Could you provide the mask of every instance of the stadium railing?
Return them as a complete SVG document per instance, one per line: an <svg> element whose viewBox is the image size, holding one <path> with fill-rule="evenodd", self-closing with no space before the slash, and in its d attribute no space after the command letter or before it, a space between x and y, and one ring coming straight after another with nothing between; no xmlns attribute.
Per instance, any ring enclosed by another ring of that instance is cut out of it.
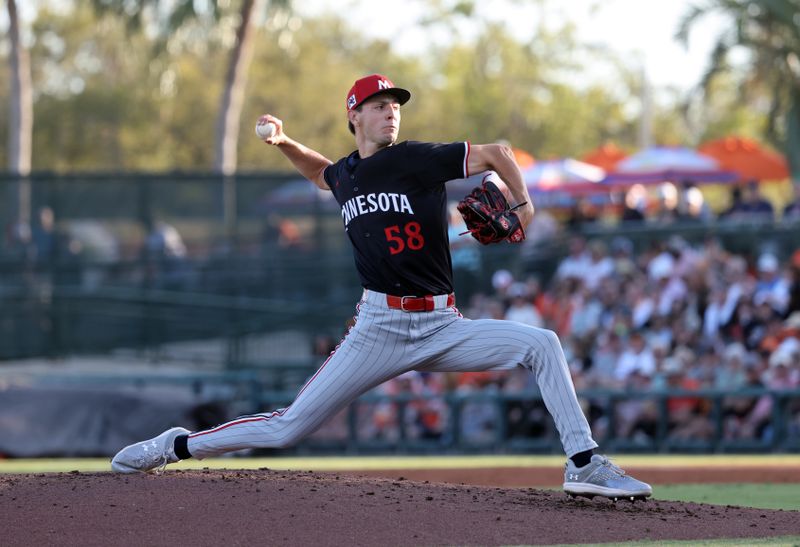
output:
<svg viewBox="0 0 800 547"><path fill-rule="evenodd" d="M463 394L452 393L443 396L402 394L394 395L365 394L338 416L339 424L322 428L322 432L288 451L302 454L337 451L356 452L450 452L563 453L557 432L540 396L533 394L478 393ZM578 392L581 400L601 401L601 417L609 423L597 439L606 451L618 453L679 453L800 452L800 390L776 391L760 388L737 391L701 390L627 391L595 390ZM757 399L766 398L771 402L771 413L758 429L758 437L727 438L725 401L733 397ZM669 400L687 397L704 401L710 412L700 417L708 421L708 433L694 438L677 438L673 436L673 416L669 409ZM657 411L649 432L627 437L621 437L615 427L618 405L633 400L652 402ZM260 392L261 409L286 407L296 393L283 391ZM426 405L433 405L440 414L441 421L434 432L420 424ZM385 415L387 407L391 416L388 425L383 422L381 434L376 433L375 415ZM469 411L469 407L479 407L478 415Z"/></svg>

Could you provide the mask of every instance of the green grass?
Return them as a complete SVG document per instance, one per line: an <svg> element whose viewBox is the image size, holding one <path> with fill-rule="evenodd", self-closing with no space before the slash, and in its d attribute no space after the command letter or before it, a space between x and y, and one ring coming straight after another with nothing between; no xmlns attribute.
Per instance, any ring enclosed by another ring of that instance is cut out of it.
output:
<svg viewBox="0 0 800 547"><path fill-rule="evenodd" d="M726 484L686 484L658 485L654 487L654 495L655 499L693 502L723 505L736 505L767 509L779 509L800 511L800 484L779 484L730 483Z"/></svg>
<svg viewBox="0 0 800 547"><path fill-rule="evenodd" d="M581 544L581 547L650 547L654 546L665 547L682 547L686 546L699 547L740 546L755 546L768 545L774 547L800 547L800 536L785 536L783 537L760 539L755 538L737 539L705 540L671 541L651 541L616 543L588 544ZM551 546L554 547L567 547L567 545Z"/></svg>
<svg viewBox="0 0 800 547"><path fill-rule="evenodd" d="M779 484L732 483L728 484L690 484L656 485L653 493L656 499L714 504L719 505L732 505L768 509L779 509L800 511L800 484ZM713 547L724 546L759 546L763 545L793 547L800 547L800 536L786 536L782 537L759 539L754 538L738 539L671 541L651 541L597 544L585 547L658 547L701 546ZM788 515L787 518L800 518Z"/></svg>
<svg viewBox="0 0 800 547"><path fill-rule="evenodd" d="M544 466L553 467L557 476L563 467L564 457L545 455L477 455L455 456L391 456L345 456L242 458L214 458L201 461L190 460L171 465L170 469L218 468L249 469L264 467L275 469L313 469L317 471L347 471L375 469L447 469ZM695 455L621 455L612 459L623 468L645 466L658 468L667 467L724 466L761 467L766 465L785 466L800 466L800 455L795 454L745 455ZM0 459L0 473L17 473L60 472L74 470L89 471L110 471L110 458L42 459Z"/></svg>

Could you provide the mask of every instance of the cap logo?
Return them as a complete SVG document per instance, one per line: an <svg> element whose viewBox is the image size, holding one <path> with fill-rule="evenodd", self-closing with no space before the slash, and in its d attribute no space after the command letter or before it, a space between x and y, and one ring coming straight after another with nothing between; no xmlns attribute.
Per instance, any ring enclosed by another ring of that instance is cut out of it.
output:
<svg viewBox="0 0 800 547"><path fill-rule="evenodd" d="M347 101L347 105L348 109L352 109L355 106L356 102L356 94L352 94L348 97Z"/></svg>
<svg viewBox="0 0 800 547"><path fill-rule="evenodd" d="M378 81L377 79L378 89L388 89L392 88L392 87L391 83L386 80L379 79Z"/></svg>

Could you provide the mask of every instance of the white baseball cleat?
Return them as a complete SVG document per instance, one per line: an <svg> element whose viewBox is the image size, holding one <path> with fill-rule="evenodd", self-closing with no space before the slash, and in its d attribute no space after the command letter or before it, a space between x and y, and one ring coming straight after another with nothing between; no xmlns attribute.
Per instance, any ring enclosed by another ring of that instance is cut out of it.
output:
<svg viewBox="0 0 800 547"><path fill-rule="evenodd" d="M176 427L170 429L151 439L126 446L115 455L111 463L112 470L123 473L149 472L155 469L163 470L167 464L180 461L174 452L174 440L179 435L187 435L191 432L184 428Z"/></svg>
<svg viewBox="0 0 800 547"><path fill-rule="evenodd" d="M620 499L645 499L653 494L651 486L630 476L604 456L595 454L588 465L580 468L576 467L571 460L567 461L565 472L564 491L571 496L581 496L591 498L595 496L602 496L613 500Z"/></svg>

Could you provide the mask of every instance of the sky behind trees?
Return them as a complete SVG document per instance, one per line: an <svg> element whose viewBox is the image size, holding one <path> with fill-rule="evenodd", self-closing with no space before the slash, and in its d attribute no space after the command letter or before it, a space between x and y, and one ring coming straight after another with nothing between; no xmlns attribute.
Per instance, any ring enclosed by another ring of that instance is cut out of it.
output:
<svg viewBox="0 0 800 547"><path fill-rule="evenodd" d="M720 16L707 17L693 30L688 49L674 39L681 18L697 0L644 1L638 0L572 0L566 2L522 2L511 0L492 0L478 3L476 8L481 20L503 22L516 39L524 41L533 37L538 20L553 28L568 24L575 25L577 39L617 54L633 67L642 67L654 88L671 87L685 90L697 84L706 68L715 36L729 21ZM390 40L394 49L400 53L419 55L432 43L445 44L453 41L453 35L441 29L433 32L417 23L426 17L428 3L420 0L408 0L401 8L387 12L385 4L363 0L305 0L296 6L298 13L313 16L328 13L345 17L353 27L369 36ZM582 76L596 83L608 77L608 66L603 63L594 66L589 62ZM478 31L474 21L463 19L458 24L458 34L465 38L474 36Z"/></svg>
<svg viewBox="0 0 800 547"><path fill-rule="evenodd" d="M253 64L249 67L238 143L239 169L284 166L253 139L252 126L258 115L268 112L284 117L294 136L332 156L347 152L352 145L345 127L340 97L356 77L381 71L415 91L415 98L405 109L402 139L508 141L542 158L580 155L610 140L630 151L642 143L637 130L646 110L655 144L690 145L731 133L757 137L764 131L764 109L758 95L743 103L736 74L720 79L712 102L691 104L689 88L696 88L709 61L708 44L718 33L713 16L696 22L690 34L688 52L675 38L680 20L692 1L578 0L406 0L402 6L365 0L309 0L293 3L293 11L278 17L275 10L260 12ZM34 0L25 3L24 41L31 53L35 94L34 169L209 169L218 104L241 1L220 2L221 19L202 18L166 34L161 47L147 34L126 31L125 13L93 13L90 3L73 0ZM648 111L644 107L642 68L655 88L655 102ZM0 59L8 57L7 39L0 34ZM0 97L5 104L9 91L0 83ZM189 2L196 9L203 1Z"/></svg>

